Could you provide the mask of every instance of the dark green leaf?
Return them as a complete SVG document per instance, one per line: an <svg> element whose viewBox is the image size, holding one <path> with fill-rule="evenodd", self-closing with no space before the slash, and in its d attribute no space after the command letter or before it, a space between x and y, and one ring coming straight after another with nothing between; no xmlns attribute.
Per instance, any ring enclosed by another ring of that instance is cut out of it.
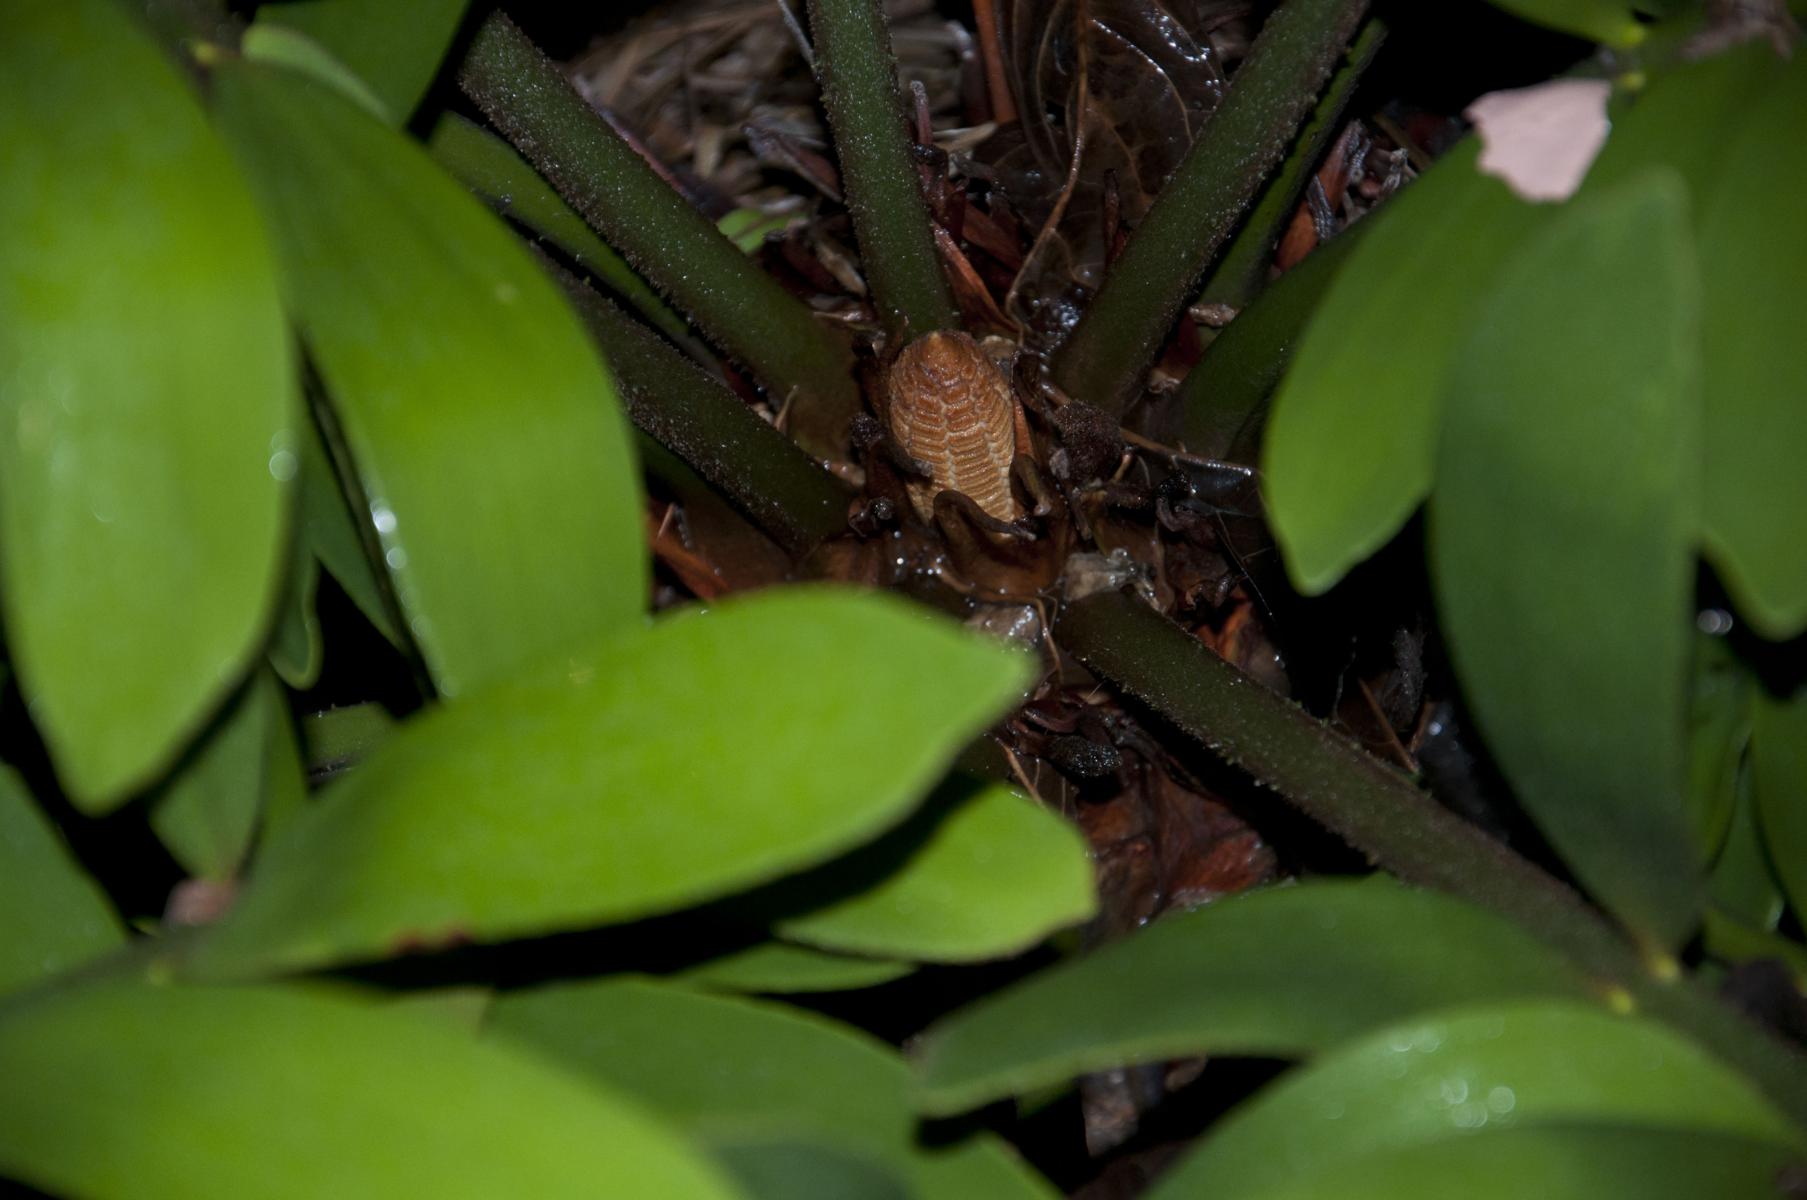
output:
<svg viewBox="0 0 1807 1200"><path fill-rule="evenodd" d="M348 67L322 44L306 34L266 20L258 20L245 32L240 45L241 52L247 59L286 68L315 77L351 99L380 120L392 123L387 105Z"/></svg>
<svg viewBox="0 0 1807 1200"><path fill-rule="evenodd" d="M519 1053L472 1039L445 1025L318 991L270 987L182 988L112 983L58 992L0 1011L0 1172L40 1188L108 1200L241 1200L245 1196L344 1197L591 1197L631 1179L633 1196L693 1200L740 1195L706 1158L628 1101Z"/></svg>
<svg viewBox="0 0 1807 1200"><path fill-rule="evenodd" d="M0 573L8 647L26 700L72 800L90 812L106 811L168 766L259 650L288 549L280 534L288 481L295 473L293 362L265 237L247 193L181 77L120 6L107 0L22 0L0 6L0 321Z"/></svg>
<svg viewBox="0 0 1807 1200"><path fill-rule="evenodd" d="M1497 280L1450 378L1430 524L1434 578L1453 658L1481 730L1522 803L1582 882L1648 943L1670 950L1690 933L1699 914L1701 865L1684 800L1683 741L1697 518L1697 283L1680 178L1659 168L1613 190L1572 204L1521 248Z"/></svg>
<svg viewBox="0 0 1807 1200"><path fill-rule="evenodd" d="M300 534L320 562L374 627L393 645L403 649L404 643L396 628L379 578L366 551L364 539L318 428L310 420L299 440L302 448L299 504Z"/></svg>
<svg viewBox="0 0 1807 1200"><path fill-rule="evenodd" d="M1801 1135L1750 1084L1693 1044L1659 1025L1565 1002L1542 1001L1430 1015L1372 1034L1287 1077L1221 1123L1203 1146L1163 1178L1150 1200L1206 1195L1218 1200L1282 1196L1375 1195L1376 1171L1398 1170L1398 1196L1448 1195L1466 1183L1487 1181L1477 1164L1501 1162L1483 1147L1473 1167L1456 1151L1438 1152L1441 1144L1469 1145L1543 1129L1618 1129L1669 1138L1680 1132L1739 1139L1774 1159L1802 1146ZM1517 1189L1485 1195L1595 1196L1579 1186L1599 1176L1578 1153L1587 1142L1565 1148L1526 1142L1525 1174L1511 1173ZM1450 1168L1437 1192L1423 1190L1431 1163ZM1609 1194L1643 1196L1643 1190L1614 1189ZM1731 1194L1714 1189L1665 1195ZM1346 1174L1362 1182L1348 1192Z"/></svg>
<svg viewBox="0 0 1807 1200"><path fill-rule="evenodd" d="M1456 150L1386 207L1348 255L1307 327L1291 369L1276 394L1263 455L1264 486L1269 512L1292 579L1307 593L1322 592L1391 537L1422 501L1431 485L1445 378L1468 335L1492 277L1547 211L1516 198L1503 183L1475 171L1476 147L1472 144Z"/></svg>
<svg viewBox="0 0 1807 1200"><path fill-rule="evenodd" d="M1597 41L1621 49L1636 45L1645 38L1645 27L1633 17L1630 5L1621 0L1488 0L1495 7L1546 27Z"/></svg>
<svg viewBox="0 0 1807 1200"><path fill-rule="evenodd" d="M915 1182L912 1194L944 1200L1006 1200L1049 1196L1047 1185L1015 1160L995 1139L980 1136L929 1154L916 1149L906 1069L894 1051L855 1030L785 1005L698 993L679 985L636 978L618 978L504 995L491 1012L494 1035L527 1043L560 1064L634 1097L717 1150L744 1181L758 1167L806 1173L824 1149L866 1165ZM796 1151L787 1165L768 1158L784 1145Z"/></svg>
<svg viewBox="0 0 1807 1200"><path fill-rule="evenodd" d="M781 936L831 950L932 961L1002 957L1026 949L1051 933L1089 918L1096 908L1087 845L1072 824L1001 784L949 786L904 827L821 873L842 880L852 893L773 925Z"/></svg>
<svg viewBox="0 0 1807 1200"><path fill-rule="evenodd" d="M759 1200L845 1200L855 1197L865 1200L909 1200L913 1193L895 1171L866 1157L833 1146L798 1140L772 1140L716 1145L716 1156L741 1188Z"/></svg>
<svg viewBox="0 0 1807 1200"><path fill-rule="evenodd" d="M612 1090L631 1095L693 1135L713 1144L802 1136L870 1156L881 1162L906 1162L915 1122L906 1098L907 1072L896 1052L858 1031L777 1003L701 993L677 984L634 978L617 978L502 995L492 1007L488 1028L495 1036L529 1045L565 1069L598 1079Z"/></svg>
<svg viewBox="0 0 1807 1200"><path fill-rule="evenodd" d="M1807 308L1807 228L1793 199L1807 191L1807 137L1803 137L1803 114L1807 114L1807 58L1797 54L1783 81L1735 119L1736 142L1702 207L1700 218L1701 327L1704 434L1703 506L1707 549L1741 611L1766 638L1790 639L1807 627L1807 555L1801 551L1807 525L1807 356L1799 352L1800 316Z"/></svg>
<svg viewBox="0 0 1807 1200"><path fill-rule="evenodd" d="M762 942L744 950L727 954L683 971L678 978L694 986L712 990L777 994L844 991L876 986L909 975L916 967L910 963L845 956L777 942Z"/></svg>
<svg viewBox="0 0 1807 1200"><path fill-rule="evenodd" d="M1750 732L1753 679L1723 638L1704 634L1694 637L1688 722L1686 797L1697 848L1704 859L1710 860L1718 852L1733 818L1738 779Z"/></svg>
<svg viewBox="0 0 1807 1200"><path fill-rule="evenodd" d="M171 854L192 876L221 880L234 876L250 847L262 807L269 741L275 722L287 719L279 684L268 674L261 671L234 699L189 758L150 804L149 822Z"/></svg>
<svg viewBox="0 0 1807 1200"><path fill-rule="evenodd" d="M375 93L391 125L406 122L434 77L467 5L467 0L298 0L259 7L256 26L278 26L304 34L344 64Z"/></svg>
<svg viewBox="0 0 1807 1200"><path fill-rule="evenodd" d="M1768 858L1796 915L1807 913L1807 688L1785 701L1764 694L1758 697L1751 746L1758 819Z"/></svg>
<svg viewBox="0 0 1807 1200"><path fill-rule="evenodd" d="M55 828L38 808L23 783L11 768L0 765L0 929L0 993L33 983L124 943L124 930L104 893L77 863Z"/></svg>
<svg viewBox="0 0 1807 1200"><path fill-rule="evenodd" d="M1192 1054L1298 1055L1322 1050L1349 1036L1424 1009L1493 997L1587 994L1587 984L1564 960L1501 919L1437 894L1414 891L1378 878L1272 889L1163 919L1129 939L989 997L934 1026L922 1043L919 1061L923 1104L930 1112L951 1112L1095 1070Z"/></svg>
<svg viewBox="0 0 1807 1200"><path fill-rule="evenodd" d="M901 819L959 748L1020 691L1029 661L899 600L833 588L775 590L681 614L577 652L462 702L422 715L310 806L268 850L242 899L203 954L215 968L240 973L358 959L469 938L486 941L635 918L719 897L840 853Z"/></svg>
<svg viewBox="0 0 1807 1200"><path fill-rule="evenodd" d="M495 219L439 171L419 150L324 85L290 72L241 62L223 64L215 73L216 109L278 232L291 302L336 407L402 609L442 695L451 696L643 611L648 573L627 426L584 334L541 271Z"/></svg>
<svg viewBox="0 0 1807 1200"><path fill-rule="evenodd" d="M301 723L300 736L309 773L329 775L354 766L389 740L396 730L396 721L382 706L373 702L330 709L308 715Z"/></svg>
<svg viewBox="0 0 1807 1200"><path fill-rule="evenodd" d="M1755 764L1747 759L1737 774L1733 809L1727 833L1708 878L1711 903L1724 914L1758 931L1775 930L1785 905L1759 826L1756 795Z"/></svg>

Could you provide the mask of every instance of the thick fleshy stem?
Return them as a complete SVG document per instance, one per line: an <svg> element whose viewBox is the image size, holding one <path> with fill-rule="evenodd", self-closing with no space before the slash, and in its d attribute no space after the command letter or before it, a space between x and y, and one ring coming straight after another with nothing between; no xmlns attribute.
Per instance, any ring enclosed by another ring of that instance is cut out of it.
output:
<svg viewBox="0 0 1807 1200"><path fill-rule="evenodd" d="M544 265L565 290L620 385L628 413L635 426L686 463L786 551L799 557L829 536L845 529L851 492L783 434L759 418L742 401L671 346L572 275L546 260Z"/></svg>
<svg viewBox="0 0 1807 1200"><path fill-rule="evenodd" d="M1367 8L1367 0L1287 0L1267 21L1219 107L1132 237L1073 333L1054 358L1055 381L1069 394L1119 415L1140 392L1147 372L1196 282L1255 197L1263 179L1280 159Z"/></svg>
<svg viewBox="0 0 1807 1200"><path fill-rule="evenodd" d="M939 261L898 89L882 0L810 0L809 9L817 70L866 279L887 332L897 341L958 327L959 315Z"/></svg>
<svg viewBox="0 0 1807 1200"><path fill-rule="evenodd" d="M1260 196L1197 294L1197 301L1242 308L1265 288L1276 244L1292 218L1300 198L1341 126L1343 113L1386 38L1386 25L1376 17L1367 19L1298 134L1285 161L1263 187Z"/></svg>
<svg viewBox="0 0 1807 1200"><path fill-rule="evenodd" d="M1059 645L1104 679L1346 840L1373 861L1407 882L1434 888L1509 918L1601 980L1608 1002L1667 1021L1748 1074L1798 1120L1807 1119L1807 1056L1768 1035L1705 992L1671 961L1649 963L1574 891L1449 811L1398 771L1378 761L1292 703L1241 673L1175 624L1132 597L1107 592L1070 604L1055 626Z"/></svg>
<svg viewBox="0 0 1807 1200"><path fill-rule="evenodd" d="M674 191L572 88L552 62L505 16L494 12L479 27L457 77L462 88L501 132L586 221L631 262L637 271L689 316L703 334L749 368L779 402L797 400L851 415L859 403L849 346Z"/></svg>

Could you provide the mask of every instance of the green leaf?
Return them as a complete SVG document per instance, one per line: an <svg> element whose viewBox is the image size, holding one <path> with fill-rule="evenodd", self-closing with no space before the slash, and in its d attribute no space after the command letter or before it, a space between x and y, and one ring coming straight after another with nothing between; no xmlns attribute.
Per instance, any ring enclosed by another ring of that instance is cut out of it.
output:
<svg viewBox="0 0 1807 1200"><path fill-rule="evenodd" d="M1645 27L1632 16L1631 6L1621 0L1488 0L1493 6L1545 27L1591 39L1619 49L1635 46L1645 38Z"/></svg>
<svg viewBox="0 0 1807 1200"><path fill-rule="evenodd" d="M280 529L295 457L289 438L295 405L292 355L263 232L247 193L184 82L118 5L106 0L21 0L0 10L0 310L0 603L20 687L71 799L91 814L109 810L168 766L260 648L287 551Z"/></svg>
<svg viewBox="0 0 1807 1200"><path fill-rule="evenodd" d="M1687 787L1685 793L1696 846L1704 861L1717 854L1733 818L1739 774L1750 733L1753 679L1722 637L1700 634L1693 639L1687 734Z"/></svg>
<svg viewBox="0 0 1807 1200"><path fill-rule="evenodd" d="M242 973L361 959L468 938L487 941L636 918L710 900L827 858L875 835L904 816L962 744L1021 692L1029 660L894 598L828 588L775 589L673 617L583 650L459 703L416 717L358 768L324 793L272 844L236 908L201 954L213 968Z"/></svg>
<svg viewBox="0 0 1807 1200"><path fill-rule="evenodd" d="M1736 142L1701 209L1700 236L1704 461L1703 498L1706 547L1741 612L1764 637L1786 640L1807 629L1807 555L1801 552L1807 517L1807 356L1798 352L1801 312L1807 308L1807 225L1789 199L1807 190L1807 137L1802 137L1802 115L1807 112L1807 61L1797 54L1783 81L1735 120Z"/></svg>
<svg viewBox="0 0 1807 1200"><path fill-rule="evenodd" d="M582 219L509 143L460 115L448 112L436 122L428 142L429 152L441 166L500 213L551 242L668 336L681 341L690 337L688 325L660 299L655 291L631 269L626 260L585 225Z"/></svg>
<svg viewBox="0 0 1807 1200"><path fill-rule="evenodd" d="M999 957L1025 950L1053 932L1090 918L1096 907L1089 853L1083 838L1070 822L1026 799L1009 787L965 781L949 786L902 827L871 845L781 891L806 894L822 886L847 894L804 913L777 921L773 929L782 936L830 950L933 961L954 961Z"/></svg>
<svg viewBox="0 0 1807 1200"><path fill-rule="evenodd" d="M959 1145L919 1156L915 1176L920 1196L934 1200L1056 1200L1060 1193L1044 1178L1023 1163L1010 1146L994 1135L983 1133L968 1138Z"/></svg>
<svg viewBox="0 0 1807 1200"><path fill-rule="evenodd" d="M1699 913L1701 867L1684 798L1683 741L1697 522L1696 280L1681 182L1660 168L1612 191L1575 203L1525 244L1501 275L1451 376L1430 521L1433 574L1452 657L1481 731L1522 803L1581 882L1644 940L1669 950L1691 933Z"/></svg>
<svg viewBox="0 0 1807 1200"><path fill-rule="evenodd" d="M930 1154L915 1149L915 1118L907 1101L908 1072L894 1051L862 1033L812 1013L778 1004L704 994L672 983L619 977L503 995L491 1011L492 1034L531 1046L561 1065L638 1099L718 1151L740 1179L766 1188L778 1173L798 1187L812 1177L846 1178L849 1170L868 1176L876 1166L916 1183L916 1194L938 1200L1032 1198L1052 1195L1048 1187L991 1137L978 1137Z"/></svg>
<svg viewBox="0 0 1807 1200"><path fill-rule="evenodd" d="M276 723L288 719L279 684L266 672L260 672L231 702L218 723L195 748L193 754L151 803L149 817L153 830L189 875L222 881L234 876L248 851L262 810L268 762L268 746Z"/></svg>
<svg viewBox="0 0 1807 1200"><path fill-rule="evenodd" d="M364 540L318 428L310 420L299 438L301 454L299 517L301 535L318 560L335 579L364 616L393 645L403 649L404 643L392 620L381 582L365 550Z"/></svg>
<svg viewBox="0 0 1807 1200"><path fill-rule="evenodd" d="M1542 1001L1430 1015L1372 1034L1288 1076L1225 1120L1199 1149L1161 1179L1150 1200L1209 1194L1213 1200L1319 1195L1373 1195L1377 1154L1400 1172L1398 1196L1433 1195L1404 1186L1428 1178L1419 1152L1451 1168L1436 1196L1486 1176L1444 1144L1472 1145L1540 1130L1616 1128L1673 1138L1679 1131L1741 1139L1771 1152L1801 1148L1801 1135L1744 1079L1663 1026L1568 1003ZM1547 1146L1525 1163L1529 1175L1511 1174L1519 1190L1483 1194L1593 1196L1577 1183L1595 1177L1586 1162ZM1363 1181L1354 1191L1345 1190L1346 1177ZM1715 1187L1688 1195L1731 1194ZM1615 1187L1607 1194L1644 1195Z"/></svg>
<svg viewBox="0 0 1807 1200"><path fill-rule="evenodd" d="M636 978L614 978L505 994L493 1004L487 1028L491 1034L533 1047L566 1070L593 1078L643 1103L695 1137L710 1143L804 1137L894 1163L907 1161L915 1120L906 1098L907 1072L896 1052L855 1029L777 1003L701 993L676 984Z"/></svg>
<svg viewBox="0 0 1807 1200"><path fill-rule="evenodd" d="M912 1194L897 1172L866 1157L823 1144L797 1140L769 1140L715 1146L717 1158L747 1195L764 1200L845 1200L854 1196L864 1200L910 1200Z"/></svg>
<svg viewBox="0 0 1807 1200"><path fill-rule="evenodd" d="M548 280L504 228L414 147L323 84L279 69L228 61L214 73L217 114L277 230L290 301L335 404L403 613L442 695L450 697L603 628L635 618L645 607L649 579L627 429L610 384L581 329Z"/></svg>
<svg viewBox="0 0 1807 1200"><path fill-rule="evenodd" d="M0 1172L43 1189L111 1200L271 1197L588 1197L630 1179L634 1196L693 1200L739 1195L709 1162L636 1105L519 1053L471 1039L446 1025L319 991L273 987L181 988L108 982L0 1011Z"/></svg>
<svg viewBox="0 0 1807 1200"><path fill-rule="evenodd" d="M37 807L25 785L11 768L0 764L0 929L0 993L33 983L125 943L124 929L103 892L77 863L54 826Z"/></svg>
<svg viewBox="0 0 1807 1200"><path fill-rule="evenodd" d="M301 723L300 736L310 772L329 775L356 765L390 739L397 727L395 719L378 703L368 702L310 713Z"/></svg>
<svg viewBox="0 0 1807 1200"><path fill-rule="evenodd" d="M400 125L406 121L433 80L467 6L467 0L297 0L287 3L265 3L259 9L251 35L257 35L263 27L278 27L302 33L344 65L374 93L391 124Z"/></svg>
<svg viewBox="0 0 1807 1200"><path fill-rule="evenodd" d="M1765 932L1775 930L1784 910L1783 896L1768 856L1758 819L1754 763L1747 758L1737 776L1733 810L1728 829L1709 877L1709 894L1714 908L1754 929Z"/></svg>
<svg viewBox="0 0 1807 1200"><path fill-rule="evenodd" d="M276 627L272 633L267 653L268 661L285 683L298 690L310 689L318 680L324 658L324 648L315 608L320 570L318 560L304 537L293 538L292 557Z"/></svg>
<svg viewBox="0 0 1807 1200"><path fill-rule="evenodd" d="M1589 1123L1495 1130L1480 1138L1455 1136L1398 1149L1382 1149L1340 1160L1331 1173L1306 1173L1273 1182L1250 1194L1266 1200L1312 1200L1330 1194L1341 1200L1440 1200L1455 1193L1465 1200L1597 1200L1601 1197L1635 1197L1639 1200L1698 1200L1702 1197L1771 1197L1796 1156L1778 1144L1685 1128L1625 1126ZM1150 1200L1173 1200L1182 1193L1159 1191Z"/></svg>
<svg viewBox="0 0 1807 1200"><path fill-rule="evenodd" d="M249 60L286 68L312 76L334 88L380 120L393 124L387 105L348 67L316 40L301 32L261 19L254 22L241 39L240 52Z"/></svg>
<svg viewBox="0 0 1807 1200"><path fill-rule="evenodd" d="M1751 747L1758 818L1769 860L1796 915L1807 913L1807 688L1785 701L1763 694L1757 700Z"/></svg>
<svg viewBox="0 0 1807 1200"><path fill-rule="evenodd" d="M680 973L677 978L696 987L718 991L780 994L847 991L880 985L907 976L916 969L913 963L845 956L778 942L768 941L703 962Z"/></svg>
<svg viewBox="0 0 1807 1200"><path fill-rule="evenodd" d="M1499 180L1480 175L1474 166L1478 146L1473 142L1452 152L1384 209L1347 256L1307 328L1292 366L1275 396L1263 453L1264 495L1292 581L1306 593L1324 592L1352 567L1388 541L1423 500L1431 485L1445 378L1466 339L1493 277L1547 210L1520 200Z"/></svg>
<svg viewBox="0 0 1807 1200"><path fill-rule="evenodd" d="M1162 919L1129 939L1041 974L973 1005L932 1027L922 1043L918 1063L922 1104L930 1112L949 1113L1091 1071L1200 1053L1290 1056L1320 1051L1349 1036L1424 1009L1495 997L1587 995L1587 983L1565 960L1499 918L1434 893L1414 891L1379 878L1270 889Z"/></svg>

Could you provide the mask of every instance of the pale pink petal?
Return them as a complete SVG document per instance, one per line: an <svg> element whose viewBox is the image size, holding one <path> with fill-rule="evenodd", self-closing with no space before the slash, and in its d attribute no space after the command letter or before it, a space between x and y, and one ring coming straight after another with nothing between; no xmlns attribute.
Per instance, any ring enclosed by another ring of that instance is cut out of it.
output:
<svg viewBox="0 0 1807 1200"><path fill-rule="evenodd" d="M1522 197L1534 201L1561 201L1575 192L1605 141L1610 126L1605 112L1611 84L1601 80L1558 80L1528 88L1484 94L1469 106L1464 115L1475 125L1484 146L1477 165L1482 173L1500 178Z"/></svg>

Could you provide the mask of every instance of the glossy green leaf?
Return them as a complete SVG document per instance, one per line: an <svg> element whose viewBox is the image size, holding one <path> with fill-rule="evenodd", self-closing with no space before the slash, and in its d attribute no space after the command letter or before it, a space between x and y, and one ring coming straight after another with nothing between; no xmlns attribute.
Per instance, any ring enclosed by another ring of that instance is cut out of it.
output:
<svg viewBox="0 0 1807 1200"><path fill-rule="evenodd" d="M125 941L123 928L104 893L77 863L54 826L39 809L24 784L11 768L0 764L0 930L0 993L30 984L121 945Z"/></svg>
<svg viewBox="0 0 1807 1200"><path fill-rule="evenodd" d="M1475 171L1476 145L1455 150L1382 210L1343 263L1306 329L1294 362L1275 396L1263 453L1264 495L1290 577L1306 593L1322 592L1391 538L1423 500L1431 485L1445 379L1468 335L1492 277L1548 211L1516 198L1503 183Z"/></svg>
<svg viewBox="0 0 1807 1200"><path fill-rule="evenodd" d="M378 98L390 123L400 125L408 119L435 76L467 5L467 0L295 0L285 3L265 3L258 9L256 26L276 26L302 33L345 65Z"/></svg>
<svg viewBox="0 0 1807 1200"><path fill-rule="evenodd" d="M246 59L286 68L312 76L333 87L380 120L392 123L387 105L353 71L315 39L299 31L264 19L256 21L244 33L239 49Z"/></svg>
<svg viewBox="0 0 1807 1200"><path fill-rule="evenodd" d="M259 650L287 551L280 530L295 459L289 439L295 401L292 354L263 231L246 191L183 80L122 7L108 0L22 0L0 6L0 322L0 603L19 684L71 799L90 813L108 810L168 766Z"/></svg>
<svg viewBox="0 0 1807 1200"><path fill-rule="evenodd" d="M1150 1200L1209 1195L1215 1200L1279 1196L1374 1194L1372 1154L1393 1156L1402 1184L1427 1178L1410 1156L1445 1143L1471 1143L1540 1129L1608 1127L1672 1136L1679 1131L1736 1138L1785 1153L1802 1146L1801 1135L1749 1082L1664 1026L1569 1003L1542 1001L1429 1015L1367 1036L1286 1077L1221 1123L1201 1148L1161 1179ZM1573 1180L1596 1178L1570 1152L1526 1161L1536 1180L1548 1179L1559 1195L1598 1195L1576 1191ZM1459 1153L1439 1159L1457 1171L1440 1193L1483 1175L1463 1169ZM1354 1192L1344 1191L1346 1173L1368 1180ZM1548 1195L1536 1186L1510 1194ZM1393 1195L1425 1195L1402 1188Z"/></svg>
<svg viewBox="0 0 1807 1200"><path fill-rule="evenodd" d="M1456 1194L1467 1200L1598 1200L1602 1197L1635 1197L1639 1200L1700 1200L1704 1197L1777 1197L1776 1182L1799 1157L1779 1144L1684 1128L1584 1124L1534 1126L1493 1131L1480 1138L1452 1137L1399 1149L1382 1149L1340 1160L1334 1171L1276 1180L1247 1195L1267 1200L1314 1200L1330 1194L1341 1200L1440 1200ZM1161 1191L1154 1200L1170 1200L1195 1193Z"/></svg>
<svg viewBox="0 0 1807 1200"><path fill-rule="evenodd" d="M269 742L275 723L286 719L286 708L277 683L269 674L260 672L237 696L171 780L152 801L148 817L156 834L180 865L193 876L221 880L234 876L248 851L262 810Z"/></svg>
<svg viewBox="0 0 1807 1200"><path fill-rule="evenodd" d="M636 918L712 899L822 860L877 834L906 814L962 744L1021 692L1030 661L898 599L831 588L768 590L709 609L693 609L574 653L461 702L417 717L306 810L268 851L235 910L202 953L215 968L245 973L365 958L462 939L492 940Z"/></svg>
<svg viewBox="0 0 1807 1200"><path fill-rule="evenodd" d="M878 842L815 874L811 881L839 885L849 894L773 925L781 936L831 950L934 961L955 961L1005 956L1026 949L1051 933L1090 918L1096 906L1088 847L1074 825L1003 785L952 785L907 823Z"/></svg>
<svg viewBox="0 0 1807 1200"><path fill-rule="evenodd" d="M908 975L916 969L913 963L838 955L806 947L768 941L703 962L680 973L677 977L690 985L710 990L780 994L846 991L881 985Z"/></svg>
<svg viewBox="0 0 1807 1200"><path fill-rule="evenodd" d="M1645 27L1632 16L1632 6L1621 0L1488 0L1493 6L1540 25L1622 49L1637 45L1645 37Z"/></svg>
<svg viewBox="0 0 1807 1200"><path fill-rule="evenodd" d="M299 520L301 537L363 615L393 645L403 648L404 642L396 628L380 581L365 548L364 539L318 428L310 420L298 440L301 447Z"/></svg>
<svg viewBox="0 0 1807 1200"><path fill-rule="evenodd" d="M1795 914L1807 913L1807 688L1784 700L1761 694L1757 701L1751 748L1759 825L1770 862Z"/></svg>
<svg viewBox="0 0 1807 1200"><path fill-rule="evenodd" d="M884 1163L906 1161L915 1122L906 1098L907 1072L896 1052L857 1030L805 1011L771 1002L708 994L676 984L637 978L616 978L503 994L493 1006L487 1028L492 1035L529 1045L565 1069L595 1078L614 1090L632 1096L707 1143L802 1135L869 1155Z"/></svg>
<svg viewBox="0 0 1807 1200"><path fill-rule="evenodd" d="M315 607L320 573L319 563L312 548L303 537L293 538L292 559L275 628L266 653L270 664L285 683L298 690L310 689L317 681L324 662L324 646Z"/></svg>
<svg viewBox="0 0 1807 1200"><path fill-rule="evenodd" d="M1685 794L1696 846L1703 860L1711 860L1723 843L1733 817L1739 775L1750 733L1753 678L1722 637L1699 634L1693 640L1687 732L1687 785Z"/></svg>
<svg viewBox="0 0 1807 1200"><path fill-rule="evenodd" d="M1583 884L1649 944L1672 949L1691 932L1699 912L1701 864L1685 803L1684 726L1697 519L1697 286L1681 183L1671 171L1658 170L1571 206L1524 245L1499 277L1451 376L1429 523L1433 576L1452 657L1482 733L1522 804Z"/></svg>
<svg viewBox="0 0 1807 1200"><path fill-rule="evenodd" d="M1564 959L1499 918L1437 894L1411 890L1377 877L1359 882L1327 882L1267 890L1165 918L1129 938L986 998L930 1028L919 1053L920 1095L929 1112L952 1112L1096 1070L1199 1053L1291 1056L1322 1050L1347 1037L1425 1009L1496 997L1586 995L1587 983Z"/></svg>
<svg viewBox="0 0 1807 1200"><path fill-rule="evenodd" d="M456 113L447 112L437 121L427 144L431 155L452 175L498 211L547 240L604 284L656 327L677 340L689 337L689 326L633 271L624 258L590 229L562 197L506 141Z"/></svg>
<svg viewBox="0 0 1807 1200"><path fill-rule="evenodd" d="M1807 629L1807 555L1801 552L1807 521L1807 356L1798 352L1801 313L1807 309L1807 225L1790 199L1807 191L1807 143L1802 124L1807 108L1807 60L1797 53L1783 80L1736 120L1737 140L1702 207L1700 223L1701 328L1704 435L1703 512L1707 549L1741 612L1766 638L1789 639Z"/></svg>
<svg viewBox="0 0 1807 1200"><path fill-rule="evenodd" d="M452 696L644 611L648 578L627 428L605 375L580 327L544 275L494 217L443 175L417 148L323 84L283 70L241 62L222 64L214 75L216 111L276 229L290 301L335 405L402 610L442 695Z"/></svg>
<svg viewBox="0 0 1807 1200"><path fill-rule="evenodd" d="M635 1104L515 1051L471 1039L451 1027L324 992L274 987L178 988L114 983L52 993L0 1012L0 1172L40 1188L96 1198L141 1200L264 1197L590 1197L627 1179L635 1196L698 1200L739 1195L708 1160Z"/></svg>

